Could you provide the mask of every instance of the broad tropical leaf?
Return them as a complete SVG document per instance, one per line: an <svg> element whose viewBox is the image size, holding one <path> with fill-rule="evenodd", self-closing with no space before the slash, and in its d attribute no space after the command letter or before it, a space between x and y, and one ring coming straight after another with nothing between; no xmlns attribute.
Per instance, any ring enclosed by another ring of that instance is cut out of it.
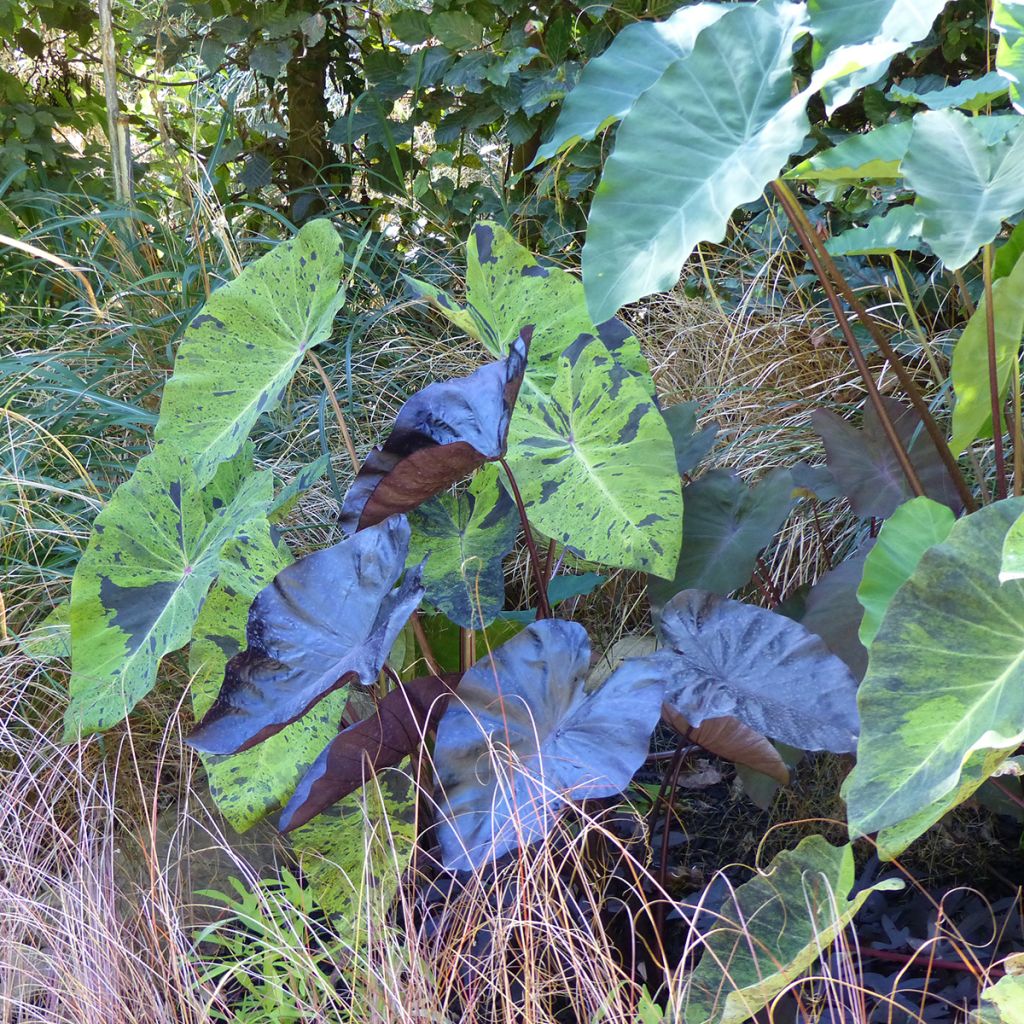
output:
<svg viewBox="0 0 1024 1024"><path fill-rule="evenodd" d="M659 672L644 659L626 663L590 694L583 688L590 664L590 644L582 625L550 618L533 624L471 668L465 675L439 725L434 755L442 796L441 847L445 865L454 870L478 867L521 844L526 845L546 835L566 801L614 795L627 786L649 751L650 735L658 720L664 688Z"/></svg>
<svg viewBox="0 0 1024 1024"><path fill-rule="evenodd" d="M439 719L447 705L448 696L458 683L459 676L422 677L395 688L377 706L375 714L342 730L321 752L294 792L280 819L279 826L283 832L298 828L335 803L357 790L371 777L384 769L396 766L422 745L428 731Z"/></svg>
<svg viewBox="0 0 1024 1024"><path fill-rule="evenodd" d="M698 35L704 28L718 20L729 9L725 3L698 3L681 8L663 22L643 21L628 25L617 34L606 50L586 64L578 82L563 103L550 139L541 146L531 166L535 166L569 148L579 141L592 139L603 129L625 117L641 94L653 86L670 63L689 54Z"/></svg>
<svg viewBox="0 0 1024 1024"><path fill-rule="evenodd" d="M822 749L843 752L855 749L857 733L856 683L845 664L827 650L823 642L798 623L773 612L694 589L680 593L662 611L660 630L668 649L645 660L661 664L667 674L666 701L697 727L712 718L731 715L759 733L805 749Z"/></svg>
<svg viewBox="0 0 1024 1024"><path fill-rule="evenodd" d="M218 572L221 548L248 523L264 516L272 497L272 477L270 473L249 474L231 500L208 516L190 458L165 441L139 463L132 477L119 487L96 519L88 547L73 578L70 615L72 656L71 702L64 719L67 738L109 727L120 721L153 686L161 657L187 644L209 588Z"/></svg>
<svg viewBox="0 0 1024 1024"><path fill-rule="evenodd" d="M402 628L424 594L416 571L409 572L399 588L393 589L404 569L410 532L406 518L397 516L324 550L309 555L283 569L252 603L247 628L248 648L228 661L223 685L215 701L188 740L193 747L206 753L227 754L247 749L262 742L302 716L323 697L353 680L372 685Z"/></svg>
<svg viewBox="0 0 1024 1024"><path fill-rule="evenodd" d="M684 1016L686 1024L743 1024L801 976L832 943L873 891L902 889L903 883L895 879L883 881L850 896L855 880L855 865L851 846L833 847L820 836L809 836L793 850L778 854L766 871L731 891L704 940L705 946L701 961L690 977Z"/></svg>
<svg viewBox="0 0 1024 1024"><path fill-rule="evenodd" d="M1015 521L1008 531L1003 545L1002 560L999 577L1001 583L1010 580L1024 579L1024 515Z"/></svg>
<svg viewBox="0 0 1024 1024"><path fill-rule="evenodd" d="M927 550L908 580L893 596L872 646L869 669L858 695L862 726L857 765L847 781L846 792L851 834L865 834L899 825L960 789L962 799L965 768L972 769L977 785L984 781L981 758L994 767L1024 739L1024 581L998 582L1004 541L1012 524L1024 513L1024 499L1008 499L988 506L954 524L945 541ZM906 833L902 837L906 843L915 836Z"/></svg>
<svg viewBox="0 0 1024 1024"><path fill-rule="evenodd" d="M849 229L827 240L825 244L827 251L834 256L890 254L895 251L921 251L921 235L923 218L920 212L910 204L890 209L880 216L873 218L866 226Z"/></svg>
<svg viewBox="0 0 1024 1024"><path fill-rule="evenodd" d="M505 593L503 559L514 547L520 524L515 504L499 483L496 467L488 466L476 474L468 489L459 495L440 494L408 515L412 533L408 563L411 567L424 561L422 579L426 599L460 627L478 629L491 623L504 605Z"/></svg>
<svg viewBox="0 0 1024 1024"><path fill-rule="evenodd" d="M671 577L675 571L681 540L682 505L680 479L672 470L675 456L669 430L642 382L617 364L600 341L592 341L579 352L568 350L562 357L549 399L523 394L513 426L508 461L522 494L531 523L592 561L641 570L657 576Z"/></svg>
<svg viewBox="0 0 1024 1024"><path fill-rule="evenodd" d="M951 378L956 399L953 411L950 447L955 455L960 455L977 437L992 436L992 410L988 359L987 300L983 293L975 311L957 342L952 355ZM1020 257L1008 275L994 281L992 288L993 312L995 336L997 381L1001 400L1005 397L1024 331L1024 257Z"/></svg>
<svg viewBox="0 0 1024 1024"><path fill-rule="evenodd" d="M867 669L868 653L860 638L859 630L865 612L857 597L857 591L862 579L865 560L874 541L869 541L856 553L822 575L808 591L801 623L804 627L824 640L827 647L847 665L856 680L862 679Z"/></svg>
<svg viewBox="0 0 1024 1024"><path fill-rule="evenodd" d="M909 145L913 125L909 121L886 124L867 133L849 136L837 144L800 163L786 174L786 178L840 184L854 184L864 179L870 179L875 182L896 181L899 177L899 167Z"/></svg>
<svg viewBox="0 0 1024 1024"><path fill-rule="evenodd" d="M857 594L858 600L865 610L859 631L860 641L869 649L894 594L910 576L928 548L945 540L955 520L950 508L920 496L900 506L883 525L876 543L867 556Z"/></svg>
<svg viewBox="0 0 1024 1024"><path fill-rule="evenodd" d="M732 471L719 469L707 473L683 489L685 515L681 552L674 579L670 581L650 580L647 589L653 605L660 606L681 590L698 589L726 595L750 581L759 554L772 540L792 508L794 484L789 469L775 469L750 488Z"/></svg>
<svg viewBox="0 0 1024 1024"><path fill-rule="evenodd" d="M914 496L871 402L864 406L863 429L858 429L829 410L820 409L811 414L812 425L824 441L829 468L858 516L887 518L900 505ZM910 458L927 496L955 508L959 507L958 495L946 469L914 409L884 395L882 401Z"/></svg>
<svg viewBox="0 0 1024 1024"><path fill-rule="evenodd" d="M468 376L428 385L404 403L384 444L369 454L346 496L341 515L342 526L349 534L379 523L391 516L410 511L489 461L504 457L512 412L524 376L532 326L524 326L505 358L487 364Z"/></svg>
<svg viewBox="0 0 1024 1024"><path fill-rule="evenodd" d="M950 110L918 113L902 170L908 185L918 194L914 205L923 215L922 236L947 268L955 271L972 259L981 247L996 238L1004 220L1024 209L1024 123L1019 124L1000 141L988 144L975 124L978 119Z"/></svg>
<svg viewBox="0 0 1024 1024"><path fill-rule="evenodd" d="M1015 972L1008 973L992 985L983 989L981 993L982 1014L977 1024L1013 1024L1024 1019L1024 975L1020 974L1019 969ZM992 1007L991 1014L986 1003Z"/></svg>
<svg viewBox="0 0 1024 1024"><path fill-rule="evenodd" d="M691 474L712 448L715 442L719 428L717 424L712 424L702 429L698 429L697 420L699 406L697 402L680 402L663 410L663 416L667 425L675 448L677 469L681 477Z"/></svg>
<svg viewBox="0 0 1024 1024"><path fill-rule="evenodd" d="M920 104L931 110L947 109L953 107L975 112L982 110L994 100L1007 93L1007 82L998 71L992 71L976 79L967 79L956 84L933 90L915 91L908 79L891 88L887 94L888 99L914 105Z"/></svg>
<svg viewBox="0 0 1024 1024"><path fill-rule="evenodd" d="M793 95L792 54L794 43L806 29L806 7L782 2L769 6L739 4L700 33L690 55L672 61L655 84L639 97L621 126L590 210L588 234L583 253L583 274L589 308L598 321L614 315L621 305L676 285L682 265L700 241L721 241L734 208L757 198L803 140L809 126L805 112L809 92Z"/></svg>
<svg viewBox="0 0 1024 1024"><path fill-rule="evenodd" d="M189 325L177 353L173 375L165 387L155 435L158 440L168 440L193 454L193 468L200 487L212 478L218 464L238 454L260 414L276 409L288 384L307 351L328 338L335 315L343 303L342 276L344 257L341 238L328 219L310 221L299 233L247 267L238 278L217 290Z"/></svg>
<svg viewBox="0 0 1024 1024"><path fill-rule="evenodd" d="M1024 3L1013 0L993 0L992 9L992 26L1001 34L996 53L996 70L1008 83L1011 102L1019 113L1024 113Z"/></svg>

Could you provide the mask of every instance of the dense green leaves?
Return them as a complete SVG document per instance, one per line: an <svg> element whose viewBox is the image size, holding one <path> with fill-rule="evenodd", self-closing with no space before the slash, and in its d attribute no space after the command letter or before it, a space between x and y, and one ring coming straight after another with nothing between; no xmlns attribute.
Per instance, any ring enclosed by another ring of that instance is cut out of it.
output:
<svg viewBox="0 0 1024 1024"><path fill-rule="evenodd" d="M884 881L850 896L856 878L852 847L833 847L818 835L805 838L795 850L781 853L772 861L767 871L731 891L708 932L701 961L689 979L689 998L683 1014L687 1024L743 1024L792 984L827 949L873 891L899 889L904 884L897 880Z"/></svg>
<svg viewBox="0 0 1024 1024"><path fill-rule="evenodd" d="M953 411L950 447L954 454L960 454L978 437L991 436L993 427L988 352L988 299L983 295L954 348L950 375L956 400ZM1024 331L1024 258L1019 258L1008 275L996 280L992 287L992 299L996 357L996 376L1000 398L1005 397Z"/></svg>
<svg viewBox="0 0 1024 1024"><path fill-rule="evenodd" d="M908 184L918 194L914 205L923 215L922 236L948 269L958 269L974 257L980 247L992 241L1000 230L1003 220L1024 208L1024 124L1019 124L1000 141L988 143L976 126L976 120L951 110L921 113L915 117L910 146L901 167Z"/></svg>
<svg viewBox="0 0 1024 1024"><path fill-rule="evenodd" d="M851 830L854 835L890 828L917 816L924 828L936 819L921 820L922 809L956 793L961 800L969 794L962 785L968 768L972 790L984 781L985 773L1024 738L1024 582L1013 580L1000 585L998 580L1006 532L1024 511L1024 499L1009 499L986 507L954 524L945 542L928 549L906 583L895 593L873 642L868 672L858 694L862 729L856 766L845 789ZM916 836L908 830L901 835L903 846Z"/></svg>
<svg viewBox="0 0 1024 1024"><path fill-rule="evenodd" d="M190 458L165 441L140 462L133 476L120 486L96 520L88 548L77 568L72 586L71 627L72 657L71 703L64 718L68 736L116 725L153 686L161 657L187 644L208 590L218 572L221 549L250 522L264 517L273 494L271 473L248 474L230 501L208 515Z"/></svg>
<svg viewBox="0 0 1024 1024"><path fill-rule="evenodd" d="M894 594L911 575L927 549L945 540L954 522L954 515L949 508L925 497L918 497L899 507L883 525L876 543L866 558L857 596L865 611L858 633L862 643L870 648L886 610Z"/></svg>
<svg viewBox="0 0 1024 1024"><path fill-rule="evenodd" d="M583 263L588 305L598 321L613 315L620 306L650 293L674 287L682 265L699 241L720 241L734 207L755 199L805 137L808 126L805 110L808 93L792 94L792 51L795 40L806 30L804 6L779 2L771 6L738 5L700 33L689 56L672 61L656 84L641 95L619 129L614 152L608 159L591 210Z"/></svg>
<svg viewBox="0 0 1024 1024"><path fill-rule="evenodd" d="M559 540L589 560L636 569L667 578L674 574L681 542L682 501L679 478L673 470L675 458L670 433L642 381L615 362L605 346L595 338L578 351L571 349L562 355L549 399L523 392L512 427L508 461L518 483L531 522L544 533Z"/></svg>
<svg viewBox="0 0 1024 1024"><path fill-rule="evenodd" d="M467 490L459 495L443 494L427 502L409 515L412 532L408 563L415 566L425 559L422 576L426 599L459 626L478 629L490 623L504 605L504 570L501 559L512 550L519 530L519 521L514 502L500 485L495 467L489 466L478 472Z"/></svg>
<svg viewBox="0 0 1024 1024"><path fill-rule="evenodd" d="M317 220L246 268L238 278L217 290L188 327L176 357L174 373L165 388L155 433L158 440L170 440L192 454L193 469L200 487L212 478L218 464L237 455L258 417L280 404L284 390L307 351L328 338L335 315L345 299L341 287L344 256L341 239L329 220Z"/></svg>

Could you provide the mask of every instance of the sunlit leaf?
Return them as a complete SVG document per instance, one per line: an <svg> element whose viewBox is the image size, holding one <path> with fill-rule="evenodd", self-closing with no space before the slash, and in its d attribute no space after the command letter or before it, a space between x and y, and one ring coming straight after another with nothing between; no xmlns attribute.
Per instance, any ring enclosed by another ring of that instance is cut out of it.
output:
<svg viewBox="0 0 1024 1024"><path fill-rule="evenodd" d="M873 218L866 226L851 228L827 240L825 244L829 253L834 256L863 255L885 255L897 251L921 251L922 214L912 206L905 205L890 209L880 216Z"/></svg>
<svg viewBox="0 0 1024 1024"><path fill-rule="evenodd" d="M1007 0L992 0L992 25L999 33L1000 37L996 52L996 70L1008 83L1011 102L1019 113L1024 113L1024 3Z"/></svg>
<svg viewBox="0 0 1024 1024"><path fill-rule="evenodd" d="M1006 94L1008 87L1006 80L995 70L975 79L969 79L935 90L919 91L909 88L906 80L892 87L887 94L887 98L898 102L923 105L932 111L954 107L974 112L981 110L994 100Z"/></svg>

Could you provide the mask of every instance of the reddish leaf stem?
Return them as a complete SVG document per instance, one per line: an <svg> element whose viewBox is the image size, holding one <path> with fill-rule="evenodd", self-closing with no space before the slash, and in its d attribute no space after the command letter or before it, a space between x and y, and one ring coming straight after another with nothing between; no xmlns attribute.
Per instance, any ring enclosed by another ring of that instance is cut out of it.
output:
<svg viewBox="0 0 1024 1024"><path fill-rule="evenodd" d="M547 593L546 569L542 566L540 559L528 520L524 504L515 478L506 460L502 457L499 461L506 474L510 484L520 517L531 565L537 588L538 619L544 619L553 617Z"/></svg>

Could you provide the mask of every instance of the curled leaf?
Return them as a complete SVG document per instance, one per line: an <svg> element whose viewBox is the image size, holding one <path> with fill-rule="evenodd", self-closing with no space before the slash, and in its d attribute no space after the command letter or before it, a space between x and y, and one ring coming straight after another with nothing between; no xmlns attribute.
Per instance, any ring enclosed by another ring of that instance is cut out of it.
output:
<svg viewBox="0 0 1024 1024"><path fill-rule="evenodd" d="M219 695L188 741L193 747L207 753L227 754L251 748L299 718L325 695L354 680L370 685L376 678L398 634L424 594L417 571L408 572L400 587L393 589L404 567L411 532L405 517L395 517L375 528L364 531L334 546L312 554L283 569L255 599L249 613L246 650L230 659Z"/></svg>
<svg viewBox="0 0 1024 1024"><path fill-rule="evenodd" d="M340 521L346 532L352 533L385 520L389 516L407 512L474 471L485 462L499 459L505 455L510 420L525 370L532 326L525 326L511 346L508 357L483 366L467 377L431 384L413 396L403 405L384 444L373 451L364 463L346 497Z"/></svg>

